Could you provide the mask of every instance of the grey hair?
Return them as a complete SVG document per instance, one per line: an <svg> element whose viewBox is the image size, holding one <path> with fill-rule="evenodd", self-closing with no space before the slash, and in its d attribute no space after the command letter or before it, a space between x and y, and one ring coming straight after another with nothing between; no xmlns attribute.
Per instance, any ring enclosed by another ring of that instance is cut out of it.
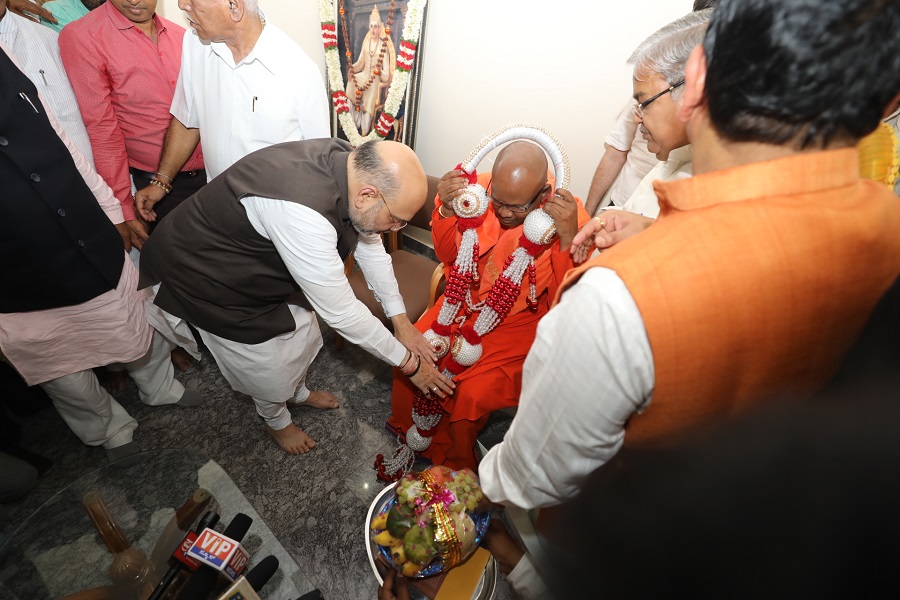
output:
<svg viewBox="0 0 900 600"><path fill-rule="evenodd" d="M255 16L259 15L258 0L244 0L244 9L246 13Z"/></svg>
<svg viewBox="0 0 900 600"><path fill-rule="evenodd" d="M672 86L684 78L685 67L690 54L697 45L702 43L713 9L705 9L688 14L663 27L649 37L637 47L628 60L629 64L634 64L634 78L656 73L660 75ZM673 91L673 98L678 98L677 92L681 92L683 88Z"/></svg>
<svg viewBox="0 0 900 600"><path fill-rule="evenodd" d="M394 198L399 194L401 186L399 179L393 171L387 167L378 149L379 140L370 140L357 148L352 152L353 165L358 178L377 188L386 199Z"/></svg>

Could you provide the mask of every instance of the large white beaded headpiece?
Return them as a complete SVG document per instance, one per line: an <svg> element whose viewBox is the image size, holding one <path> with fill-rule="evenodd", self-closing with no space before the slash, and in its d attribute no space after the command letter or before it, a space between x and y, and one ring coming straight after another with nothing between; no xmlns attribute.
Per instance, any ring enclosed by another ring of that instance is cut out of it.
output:
<svg viewBox="0 0 900 600"><path fill-rule="evenodd" d="M569 161L566 151L552 133L538 126L526 124L514 124L501 128L488 136L463 160L462 167L466 173L472 173L483 158L495 149L508 142L522 140L530 141L540 146L548 155L553 164L556 181L556 187L568 189L570 176ZM541 207L530 212L524 223L525 235L531 242L544 245L551 242L556 232L554 221ZM489 200L484 189L476 185L469 185L466 192L455 199L453 207L458 216L465 216L457 207L463 197L468 205L463 207L464 211L481 209L473 216L479 216L486 211Z"/></svg>

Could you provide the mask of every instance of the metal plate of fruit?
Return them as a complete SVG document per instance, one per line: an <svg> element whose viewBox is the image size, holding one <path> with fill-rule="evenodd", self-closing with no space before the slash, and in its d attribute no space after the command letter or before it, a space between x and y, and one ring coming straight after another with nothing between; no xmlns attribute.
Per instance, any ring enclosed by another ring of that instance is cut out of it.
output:
<svg viewBox="0 0 900 600"><path fill-rule="evenodd" d="M416 578L428 577L443 572L445 566L440 554L435 554L429 543L434 534L426 528L411 532L414 528L410 514L398 514L398 509L391 512L398 504L405 505L414 504L405 493L398 492L396 483L385 488L374 500L367 515L365 531L367 549L371 565L379 583L383 581L376 562L378 556L402 573L406 565L406 575ZM472 531L465 534L462 530L470 526L458 524L463 538L460 543L465 554L463 560L482 541L489 522L489 512L481 513L469 510L467 505L458 511L467 515L467 523L471 523ZM491 558L486 565L484 574L472 598L478 599L491 598L496 588L497 572L495 561ZM419 560L414 569L409 569L410 559ZM388 528L387 520L390 515L392 528ZM409 560L405 555L408 549L411 555ZM410 487L401 480L401 486ZM461 491L463 499L467 495ZM421 548L423 540L425 548Z"/></svg>

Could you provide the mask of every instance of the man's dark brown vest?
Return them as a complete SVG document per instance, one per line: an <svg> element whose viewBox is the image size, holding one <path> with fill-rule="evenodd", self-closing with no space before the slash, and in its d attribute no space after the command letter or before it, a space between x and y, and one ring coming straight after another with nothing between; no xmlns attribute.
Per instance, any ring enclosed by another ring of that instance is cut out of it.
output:
<svg viewBox="0 0 900 600"><path fill-rule="evenodd" d="M347 163L351 145L338 139L318 139L279 144L255 152L243 158L178 207L161 222L142 250L140 288L162 282L155 303L166 311L218 336L241 343L256 344L295 329L295 323L286 300L300 290L271 241L264 238L253 228L239 199L246 196L255 196L298 203L317 211L335 228L338 237L336 250L343 261L355 247L358 235L350 220L347 185Z"/></svg>
<svg viewBox="0 0 900 600"><path fill-rule="evenodd" d="M70 152L51 125L35 87L4 52L0 49L0 279L4 288L0 296L0 313L27 312L80 304L117 287L125 258L122 239L77 169Z"/></svg>

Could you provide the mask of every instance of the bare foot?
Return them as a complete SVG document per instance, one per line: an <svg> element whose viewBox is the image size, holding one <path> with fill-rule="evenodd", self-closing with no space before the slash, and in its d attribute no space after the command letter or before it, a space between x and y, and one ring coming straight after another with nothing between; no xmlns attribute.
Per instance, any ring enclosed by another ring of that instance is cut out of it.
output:
<svg viewBox="0 0 900 600"><path fill-rule="evenodd" d="M489 551L497 562L501 572L508 575L515 567L524 555L523 550L519 547L503 525L495 520L492 520L489 525L485 541Z"/></svg>
<svg viewBox="0 0 900 600"><path fill-rule="evenodd" d="M316 446L316 443L302 430L293 423L286 427L278 430L273 429L266 425L265 429L286 453L291 454L301 454L307 452Z"/></svg>
<svg viewBox="0 0 900 600"><path fill-rule="evenodd" d="M309 396L304 402L292 402L291 406L308 406L320 409L334 409L339 407L339 402L337 397L332 393L325 391L311 391Z"/></svg>
<svg viewBox="0 0 900 600"><path fill-rule="evenodd" d="M115 395L121 392L126 388L129 377L126 370L111 370L104 368L101 372L98 379L102 387L106 389L109 394Z"/></svg>
<svg viewBox="0 0 900 600"><path fill-rule="evenodd" d="M171 352L171 360L176 369L183 372L189 370L197 362L187 351L180 347L176 347Z"/></svg>

